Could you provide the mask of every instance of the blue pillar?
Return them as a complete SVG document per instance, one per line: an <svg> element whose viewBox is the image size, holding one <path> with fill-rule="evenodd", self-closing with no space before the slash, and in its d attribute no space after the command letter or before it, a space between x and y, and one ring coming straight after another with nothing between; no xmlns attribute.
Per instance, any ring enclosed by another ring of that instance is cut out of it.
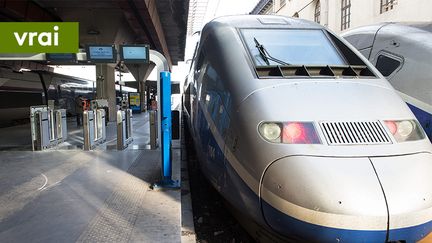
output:
<svg viewBox="0 0 432 243"><path fill-rule="evenodd" d="M171 131L172 127L171 114L171 78L169 72L160 72L161 88L161 93L161 112L160 110L161 117L161 134L162 138L161 142L162 150L162 176L163 180L167 180L171 179L172 174L171 157Z"/></svg>
<svg viewBox="0 0 432 243"><path fill-rule="evenodd" d="M161 118L161 157L162 161L161 168L161 174L162 178L160 182L154 184L153 188L164 188L179 189L179 181L172 181L172 160L171 149L172 133L171 100L171 81L170 72L160 72L160 93L161 97L159 97L161 110L160 112Z"/></svg>

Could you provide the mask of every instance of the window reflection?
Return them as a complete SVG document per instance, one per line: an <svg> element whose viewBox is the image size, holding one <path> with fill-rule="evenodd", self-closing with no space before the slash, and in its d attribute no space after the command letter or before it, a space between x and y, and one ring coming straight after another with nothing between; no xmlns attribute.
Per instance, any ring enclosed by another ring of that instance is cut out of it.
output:
<svg viewBox="0 0 432 243"><path fill-rule="evenodd" d="M293 29L243 29L242 32L247 46L257 66L267 65L260 53L254 41L255 37L261 45L262 44L271 56L278 59L293 65L343 65L347 64L322 30L312 29L303 30ZM270 65L278 65L278 63L270 60Z"/></svg>

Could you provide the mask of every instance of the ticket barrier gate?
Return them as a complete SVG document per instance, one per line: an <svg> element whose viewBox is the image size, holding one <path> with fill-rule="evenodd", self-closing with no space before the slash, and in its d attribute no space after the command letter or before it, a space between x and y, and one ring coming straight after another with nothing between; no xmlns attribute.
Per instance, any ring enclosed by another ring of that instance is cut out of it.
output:
<svg viewBox="0 0 432 243"><path fill-rule="evenodd" d="M130 109L127 109L123 110L119 110L117 113L117 150L122 150L126 148L133 140L132 135L132 110Z"/></svg>
<svg viewBox="0 0 432 243"><path fill-rule="evenodd" d="M91 110L94 110L101 109L105 110L105 125L107 125L109 120L108 118L109 114L108 101L105 99L95 99L90 101L90 106Z"/></svg>
<svg viewBox="0 0 432 243"><path fill-rule="evenodd" d="M84 150L90 150L94 149L98 145L104 143L106 140L105 112L104 109L97 109L95 110L83 111L83 123L84 145Z"/></svg>
<svg viewBox="0 0 432 243"><path fill-rule="evenodd" d="M54 147L64 142L67 138L67 128L66 109L52 109L47 106L31 106L30 109L31 131L32 137L32 151L38 151L43 150Z"/></svg>

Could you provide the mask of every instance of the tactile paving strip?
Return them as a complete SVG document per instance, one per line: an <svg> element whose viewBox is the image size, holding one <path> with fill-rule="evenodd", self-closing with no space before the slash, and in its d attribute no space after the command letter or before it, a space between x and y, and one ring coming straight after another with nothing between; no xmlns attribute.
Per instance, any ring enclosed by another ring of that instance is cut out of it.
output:
<svg viewBox="0 0 432 243"><path fill-rule="evenodd" d="M126 172L122 172L118 180L121 182L111 195L107 199L99 212L92 220L89 225L80 236L77 242L128 242L140 210L140 204L143 200L149 185L137 177L133 176L136 166L144 154L141 153Z"/></svg>

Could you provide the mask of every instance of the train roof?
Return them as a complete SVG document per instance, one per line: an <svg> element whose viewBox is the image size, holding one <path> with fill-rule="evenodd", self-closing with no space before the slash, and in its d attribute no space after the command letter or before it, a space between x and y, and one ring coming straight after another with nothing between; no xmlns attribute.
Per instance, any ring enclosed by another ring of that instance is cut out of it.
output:
<svg viewBox="0 0 432 243"><path fill-rule="evenodd" d="M419 29L427 32L431 32L432 34L432 22L415 22L413 23L399 23L400 25L404 25Z"/></svg>
<svg viewBox="0 0 432 243"><path fill-rule="evenodd" d="M342 35L351 35L355 33L361 32L366 33L370 32L371 33L375 33L380 29L382 29L388 27L404 29L420 30L432 33L432 22L384 22L382 23L374 24L370 25L362 26L349 30L343 33Z"/></svg>
<svg viewBox="0 0 432 243"><path fill-rule="evenodd" d="M382 23L358 27L348 31L344 32L341 36L349 41L357 47L355 48L361 49L366 48L372 46L373 43L377 36L388 36L392 38L403 39L414 42L423 41L423 37L419 39L419 34L423 36L432 36L432 22L386 22Z"/></svg>
<svg viewBox="0 0 432 243"><path fill-rule="evenodd" d="M285 17L287 16L265 15L235 15L231 16L224 16L216 18L209 22L207 25L210 26L215 23L221 24L235 28L312 28L314 29L319 28L324 28L324 27L314 22L307 20L295 18Z"/></svg>

